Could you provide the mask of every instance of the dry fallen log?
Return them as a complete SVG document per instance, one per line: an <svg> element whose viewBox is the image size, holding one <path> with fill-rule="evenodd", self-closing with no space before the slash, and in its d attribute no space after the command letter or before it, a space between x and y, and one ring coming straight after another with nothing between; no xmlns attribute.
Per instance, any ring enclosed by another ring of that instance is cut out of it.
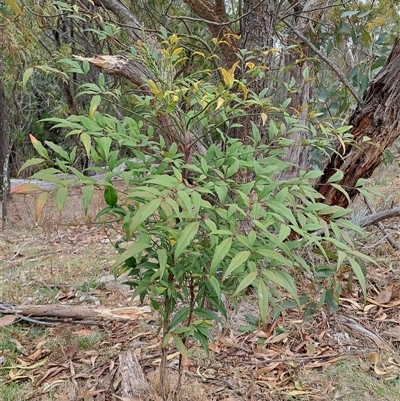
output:
<svg viewBox="0 0 400 401"><path fill-rule="evenodd" d="M51 319L59 321L62 320L72 320L77 321L82 320L86 321L88 320L96 322L113 320L137 320L144 317L150 313L151 309L149 306L137 307L129 307L108 309L106 308L92 308L83 306L67 305L58 305L54 304L44 305L13 305L0 303L0 313L7 315L7 314L16 315L23 317L32 317L49 320Z"/></svg>

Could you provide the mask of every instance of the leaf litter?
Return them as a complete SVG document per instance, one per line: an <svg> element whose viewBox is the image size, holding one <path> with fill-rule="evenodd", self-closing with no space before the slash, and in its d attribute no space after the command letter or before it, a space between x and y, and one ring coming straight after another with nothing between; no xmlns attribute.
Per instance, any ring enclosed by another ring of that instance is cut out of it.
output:
<svg viewBox="0 0 400 401"><path fill-rule="evenodd" d="M206 357L198 342L191 340L187 342L189 358L185 365L184 388L191 389L186 396L182 394L180 400L222 400L226 401L295 399L302 400L334 399L339 390L329 382L308 381L307 376L312 372L321 375L344 361L355 360L363 372L384 380L400 380L400 361L397 355L400 339L400 287L397 275L382 265L367 277L369 281L367 301L363 300L356 288L345 289L338 313L332 316L327 310L318 311L312 319L305 321L297 309L286 309L263 329L257 324L255 296L250 293L239 302L238 314L230 307L228 322L214 331L215 342L210 345L210 359ZM37 326L21 321L16 315L4 314L0 318L0 366L0 385L18 382L25 397L34 400L69 399L95 400L130 399L121 394L120 356L126 351L132 351L150 385L157 382L157 369L160 363L158 324L158 316L150 315L131 320L106 320L100 326L82 322L64 321L51 328ZM122 284L109 286L110 267L117 256L108 242L109 232L88 222L88 225L66 225L49 232L38 227L33 230L10 230L0 236L2 302L18 304L42 304L79 305L112 309L129 312L130 307L139 306L138 300L132 300L130 288ZM173 377L178 367L179 352L171 345L168 358L169 368ZM148 390L136 400L162 400L154 391Z"/></svg>

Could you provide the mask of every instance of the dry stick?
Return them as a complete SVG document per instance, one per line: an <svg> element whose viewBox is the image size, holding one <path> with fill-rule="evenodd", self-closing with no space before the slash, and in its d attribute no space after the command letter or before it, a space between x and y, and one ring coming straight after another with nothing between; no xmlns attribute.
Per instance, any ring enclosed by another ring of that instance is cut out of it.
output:
<svg viewBox="0 0 400 401"><path fill-rule="evenodd" d="M391 245L395 250L400 250L400 246L395 242L384 226L381 221L379 221L375 223L384 235L385 237ZM370 200L366 198L364 198L365 202L371 213L377 214Z"/></svg>
<svg viewBox="0 0 400 401"><path fill-rule="evenodd" d="M361 219L360 224L359 222L360 227L365 227L367 226L376 224L381 221L391 218L400 216L400 207L396 207L391 209L390 209L370 215L365 217Z"/></svg>

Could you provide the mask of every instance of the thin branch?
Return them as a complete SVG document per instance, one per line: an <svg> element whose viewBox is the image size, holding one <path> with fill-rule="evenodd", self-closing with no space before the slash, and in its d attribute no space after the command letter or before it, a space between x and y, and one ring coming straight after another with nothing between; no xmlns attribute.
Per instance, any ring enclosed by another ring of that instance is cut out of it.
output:
<svg viewBox="0 0 400 401"><path fill-rule="evenodd" d="M246 13L238 17L237 18L227 22L218 22L207 20L201 18L189 17L178 16L172 15L167 14L168 17L172 19L185 20L196 22L202 22L210 25L223 26L227 26L239 21L251 13L261 5L265 0L261 0L260 2L256 4L253 8Z"/></svg>
<svg viewBox="0 0 400 401"><path fill-rule="evenodd" d="M300 39L311 49L316 53L321 60L325 62L325 63L329 68L339 79L347 88L351 93L357 102L361 107L362 103L362 100L346 78L342 73L338 67L318 50L299 30L290 23L285 20L282 20L283 23Z"/></svg>

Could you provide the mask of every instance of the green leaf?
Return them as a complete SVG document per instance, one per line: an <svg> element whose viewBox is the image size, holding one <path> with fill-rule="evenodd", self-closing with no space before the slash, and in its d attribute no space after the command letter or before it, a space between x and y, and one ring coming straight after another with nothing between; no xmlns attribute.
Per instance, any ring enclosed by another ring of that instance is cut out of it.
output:
<svg viewBox="0 0 400 401"><path fill-rule="evenodd" d="M175 176L178 180L178 181L182 182L183 180L181 171L179 170L175 167L173 167L174 174Z"/></svg>
<svg viewBox="0 0 400 401"><path fill-rule="evenodd" d="M162 279L164 274L165 269L167 262L167 253L165 249L158 249L157 252L159 265L160 267L159 274L159 278Z"/></svg>
<svg viewBox="0 0 400 401"><path fill-rule="evenodd" d="M129 225L128 234L131 236L134 231L151 215L155 212L160 205L161 201L161 198L157 198L142 206L138 209L134 216L131 220Z"/></svg>
<svg viewBox="0 0 400 401"><path fill-rule="evenodd" d="M358 10L352 10L343 12L342 13L340 17L343 18L353 16L359 14L360 11Z"/></svg>
<svg viewBox="0 0 400 401"><path fill-rule="evenodd" d="M101 102L101 97L98 95L94 95L96 96L93 96L90 103L89 114L89 118L92 119L94 114Z"/></svg>
<svg viewBox="0 0 400 401"><path fill-rule="evenodd" d="M186 360L188 359L187 351L185 346L181 339L178 335L173 335L173 340L175 345L177 349L180 353L181 354L183 359Z"/></svg>
<svg viewBox="0 0 400 401"><path fill-rule="evenodd" d="M218 280L215 276L212 276L208 279L216 294L219 299L221 298L221 291L220 284Z"/></svg>
<svg viewBox="0 0 400 401"><path fill-rule="evenodd" d="M192 203L195 211L195 212L196 217L199 213L202 201L201 195L197 192L196 191L192 193L191 196Z"/></svg>
<svg viewBox="0 0 400 401"><path fill-rule="evenodd" d="M118 196L116 191L114 187L112 186L107 186L104 191L104 198L107 205L112 206L112 207L117 205L118 200Z"/></svg>
<svg viewBox="0 0 400 401"><path fill-rule="evenodd" d="M176 177L168 176L169 175L165 175L161 176L157 176L149 179L144 182L147 184L153 184L162 186L168 188L176 188L180 182L178 181Z"/></svg>
<svg viewBox="0 0 400 401"><path fill-rule="evenodd" d="M259 279L257 293L258 302L260 314L261 322L264 328L266 325L266 320L268 313L269 299L268 295L268 291L264 282L262 279Z"/></svg>
<svg viewBox="0 0 400 401"><path fill-rule="evenodd" d="M45 162L45 159L41 158L32 158L28 160L23 164L18 172L18 174L23 170L29 167L41 164Z"/></svg>
<svg viewBox="0 0 400 401"><path fill-rule="evenodd" d="M95 138L96 146L97 144L96 148L104 161L108 161L109 156L110 152L110 149L112 142L111 138L103 136L99 138Z"/></svg>
<svg viewBox="0 0 400 401"><path fill-rule="evenodd" d="M24 92L26 89L26 84L30 77L32 76L33 72L33 67L29 68L24 72L23 77L22 84Z"/></svg>
<svg viewBox="0 0 400 401"><path fill-rule="evenodd" d="M55 200L57 209L60 213L65 202L68 195L68 191L67 187L62 187L58 189L56 195L56 200Z"/></svg>
<svg viewBox="0 0 400 401"><path fill-rule="evenodd" d="M177 242L174 256L175 262L181 254L185 250L196 235L199 229L200 222L192 222L187 225L182 232Z"/></svg>
<svg viewBox="0 0 400 401"><path fill-rule="evenodd" d="M40 141L39 141L31 134L29 134L30 139L32 144L39 155L43 157L44 159L49 160L50 160L49 155L47 151L43 146Z"/></svg>
<svg viewBox="0 0 400 401"><path fill-rule="evenodd" d="M336 182L340 181L343 177L344 175L343 171L342 171L338 169L328 180L327 182L329 183Z"/></svg>
<svg viewBox="0 0 400 401"><path fill-rule="evenodd" d="M222 279L223 281L227 277L234 271L246 262L251 254L250 251L242 251L237 254L234 257L226 270L223 275Z"/></svg>
<svg viewBox="0 0 400 401"><path fill-rule="evenodd" d="M87 156L90 156L91 154L91 138L86 132L82 132L80 136L80 140L82 143L84 145Z"/></svg>
<svg viewBox="0 0 400 401"><path fill-rule="evenodd" d="M50 141L45 141L45 144L50 147L53 151L59 155L64 159L68 161L70 161L70 157L69 155L61 146L57 145Z"/></svg>
<svg viewBox="0 0 400 401"><path fill-rule="evenodd" d="M150 247L150 244L138 242L133 244L125 251L118 257L113 266L113 268L117 267L123 263L128 259L137 255L143 251L145 249Z"/></svg>
<svg viewBox="0 0 400 401"><path fill-rule="evenodd" d="M214 275L218 268L221 261L225 258L229 251L231 247L232 243L232 239L231 237L224 240L217 246L216 246L212 261L211 260L210 272L213 276Z"/></svg>
<svg viewBox="0 0 400 401"><path fill-rule="evenodd" d="M185 191L179 190L177 193L178 198L180 199L183 206L183 209L189 212L193 211L192 210L192 207L191 200L187 192Z"/></svg>
<svg viewBox="0 0 400 401"><path fill-rule="evenodd" d="M94 185L86 185L83 191L82 198L84 211L85 217L88 213L89 207L94 194Z"/></svg>
<svg viewBox="0 0 400 401"><path fill-rule="evenodd" d="M313 170L306 173L303 178L306 179L316 179L323 175L323 171L319 170Z"/></svg>
<svg viewBox="0 0 400 401"><path fill-rule="evenodd" d="M209 354L209 348L208 341L208 337L202 333L200 329L195 329L193 335L195 339L199 341L201 346L204 350L206 353L208 357Z"/></svg>
<svg viewBox="0 0 400 401"><path fill-rule="evenodd" d="M359 282L363 292L364 298L366 298L366 285L365 276L363 272L362 268L359 263L356 262L353 258L349 257L347 257L351 265L353 271L357 278Z"/></svg>
<svg viewBox="0 0 400 401"><path fill-rule="evenodd" d="M203 319L216 321L218 322L221 320L219 316L214 312L213 311L200 308L195 308L193 311L198 317Z"/></svg>
<svg viewBox="0 0 400 401"><path fill-rule="evenodd" d="M248 274L248 275L243 278L233 295L234 296L235 296L243 290L253 283L256 278L259 272L255 271Z"/></svg>
<svg viewBox="0 0 400 401"><path fill-rule="evenodd" d="M349 196L347 192L342 186L337 184L331 183L332 187L336 188L338 191L344 194L349 203L351 203L350 197Z"/></svg>
<svg viewBox="0 0 400 401"><path fill-rule="evenodd" d="M90 64L87 60L83 60L82 67L82 69L86 75L90 70Z"/></svg>
<svg viewBox="0 0 400 401"><path fill-rule="evenodd" d="M289 267L293 266L293 262L287 259L281 255L281 254L274 250L264 249L257 249L256 252L257 253L265 257L271 261L272 262L278 262L282 264L282 265L289 266Z"/></svg>
<svg viewBox="0 0 400 401"><path fill-rule="evenodd" d="M190 308L188 307L184 307L178 311L174 316L168 326L167 331L171 331L171 330L182 322L189 316L190 312Z"/></svg>
<svg viewBox="0 0 400 401"><path fill-rule="evenodd" d="M239 160L235 160L235 161L232 165L228 167L226 174L227 179L228 178L232 176L239 170L240 166L240 162Z"/></svg>
<svg viewBox="0 0 400 401"><path fill-rule="evenodd" d="M261 271L264 277L287 290L289 293L295 300L299 306L299 300L296 287L292 277L290 275L283 271L275 269L266 269Z"/></svg>
<svg viewBox="0 0 400 401"><path fill-rule="evenodd" d="M214 189L219 199L220 203L223 203L225 200L226 196L228 192L228 188L226 185L220 186L221 185L216 185Z"/></svg>
<svg viewBox="0 0 400 401"><path fill-rule="evenodd" d="M284 224L281 224L279 228L279 231L278 242L273 245L277 246L280 244L290 235L291 231L290 227Z"/></svg>

